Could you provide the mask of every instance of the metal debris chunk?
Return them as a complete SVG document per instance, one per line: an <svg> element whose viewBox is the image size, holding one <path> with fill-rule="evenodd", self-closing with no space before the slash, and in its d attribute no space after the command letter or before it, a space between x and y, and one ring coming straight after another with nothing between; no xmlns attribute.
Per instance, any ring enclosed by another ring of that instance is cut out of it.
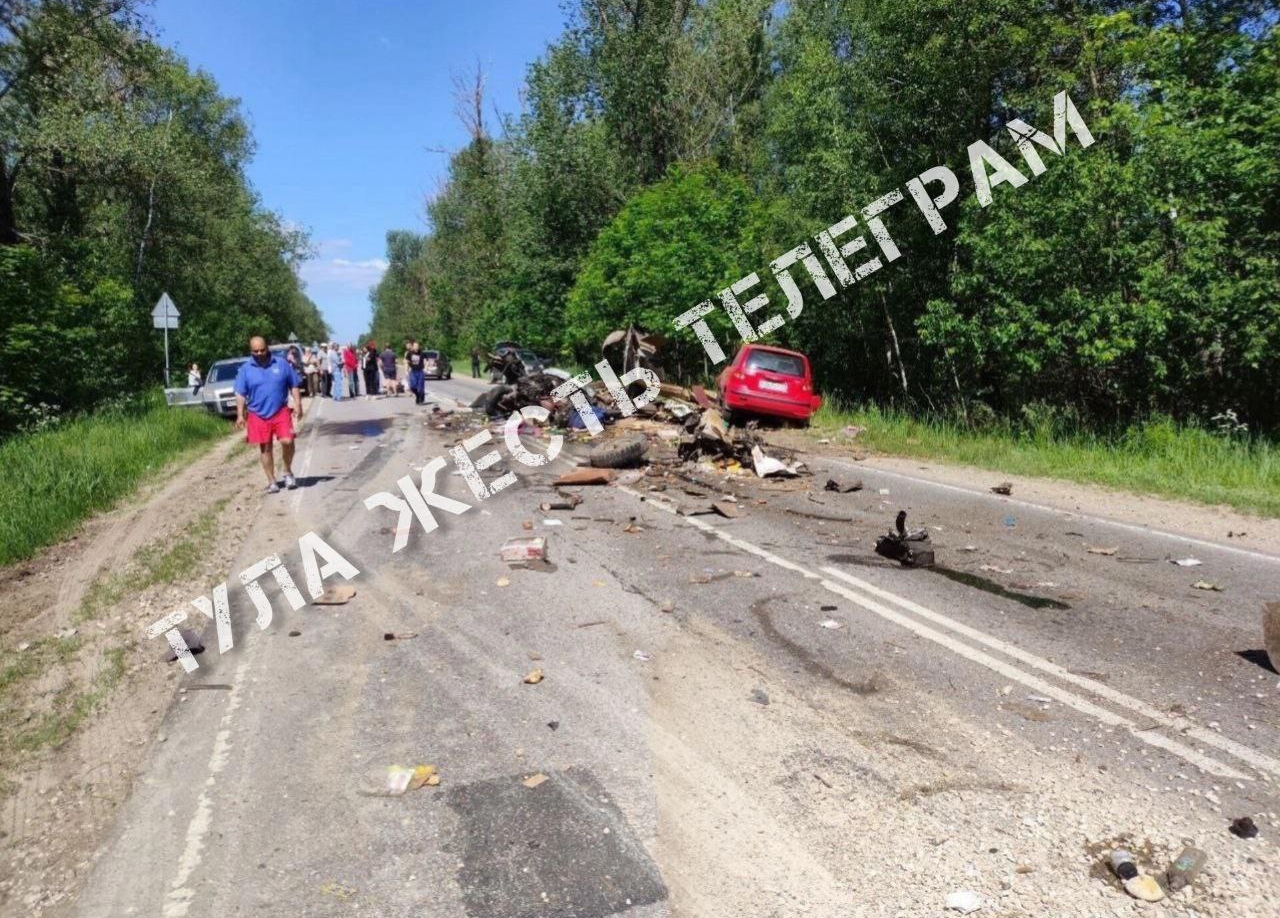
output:
<svg viewBox="0 0 1280 918"><path fill-rule="evenodd" d="M896 517L895 526L896 531L879 537L876 542L875 552L884 557L894 560L907 567L932 567L934 563L934 551L927 532L923 529L908 531L905 526L907 511L900 511Z"/></svg>

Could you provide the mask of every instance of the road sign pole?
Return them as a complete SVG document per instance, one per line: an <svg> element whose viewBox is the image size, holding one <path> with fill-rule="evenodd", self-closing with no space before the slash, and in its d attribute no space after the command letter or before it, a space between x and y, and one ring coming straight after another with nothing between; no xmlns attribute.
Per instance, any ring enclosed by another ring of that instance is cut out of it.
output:
<svg viewBox="0 0 1280 918"><path fill-rule="evenodd" d="M167 292L163 292L151 313L154 327L163 329L164 335L165 361L165 384L166 388L170 387L171 379L169 343L168 330L179 326L179 311Z"/></svg>

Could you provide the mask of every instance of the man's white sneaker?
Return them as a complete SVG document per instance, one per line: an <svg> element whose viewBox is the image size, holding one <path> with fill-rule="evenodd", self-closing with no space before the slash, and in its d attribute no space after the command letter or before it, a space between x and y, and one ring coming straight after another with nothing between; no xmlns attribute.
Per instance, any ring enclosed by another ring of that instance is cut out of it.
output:
<svg viewBox="0 0 1280 918"><path fill-rule="evenodd" d="M287 473L284 477L284 486L288 489L294 489L298 487L295 477L291 474Z"/></svg>
<svg viewBox="0 0 1280 918"><path fill-rule="evenodd" d="M266 492L271 494L278 493L281 489L278 483L272 482L266 487Z"/></svg>

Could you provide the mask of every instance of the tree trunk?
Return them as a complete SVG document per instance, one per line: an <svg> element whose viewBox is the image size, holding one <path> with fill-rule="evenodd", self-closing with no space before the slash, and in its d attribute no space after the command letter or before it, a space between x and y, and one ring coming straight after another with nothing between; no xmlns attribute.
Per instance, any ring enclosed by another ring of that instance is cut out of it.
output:
<svg viewBox="0 0 1280 918"><path fill-rule="evenodd" d="M909 400L909 389L908 380L903 362L896 328L892 319L883 290L880 290L880 298L883 314L889 333L892 353L894 361L897 365L900 381L904 397Z"/></svg>
<svg viewBox="0 0 1280 918"><path fill-rule="evenodd" d="M14 176L10 175L5 159L6 152L0 147L0 245L13 245L19 243L14 202Z"/></svg>

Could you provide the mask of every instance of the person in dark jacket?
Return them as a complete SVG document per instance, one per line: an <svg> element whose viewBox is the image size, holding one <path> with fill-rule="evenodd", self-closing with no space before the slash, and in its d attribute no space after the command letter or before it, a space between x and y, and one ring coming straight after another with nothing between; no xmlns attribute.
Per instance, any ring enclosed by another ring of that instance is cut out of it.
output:
<svg viewBox="0 0 1280 918"><path fill-rule="evenodd" d="M361 366L364 379L366 400L379 395L379 355L376 343L371 340L366 343L362 355Z"/></svg>

